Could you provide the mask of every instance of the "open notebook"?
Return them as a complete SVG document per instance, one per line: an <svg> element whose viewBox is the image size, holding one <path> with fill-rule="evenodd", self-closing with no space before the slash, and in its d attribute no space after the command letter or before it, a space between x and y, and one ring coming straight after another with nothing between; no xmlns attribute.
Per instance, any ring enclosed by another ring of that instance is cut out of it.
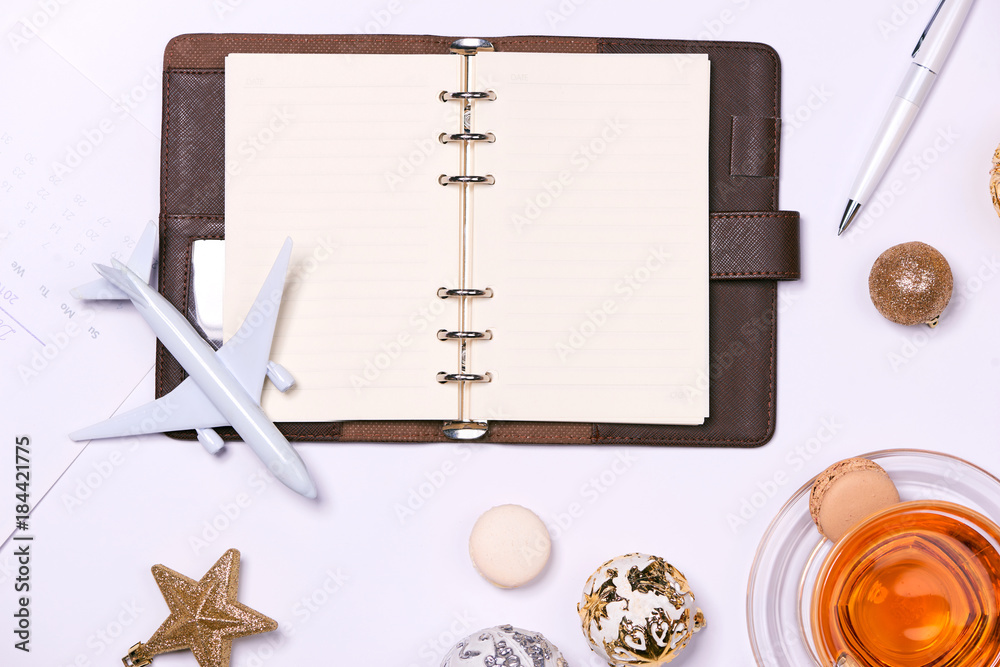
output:
<svg viewBox="0 0 1000 667"><path fill-rule="evenodd" d="M299 384L285 395L266 389L262 405L275 421L455 419L456 414L480 419L697 424L708 416L708 182L709 62L705 55L484 53L475 55L233 54L226 57L226 244L225 337L234 334L285 236L294 238L294 251L271 357L293 372ZM474 290L477 296L454 296L454 290ZM477 91L484 95L455 95L443 91Z"/></svg>

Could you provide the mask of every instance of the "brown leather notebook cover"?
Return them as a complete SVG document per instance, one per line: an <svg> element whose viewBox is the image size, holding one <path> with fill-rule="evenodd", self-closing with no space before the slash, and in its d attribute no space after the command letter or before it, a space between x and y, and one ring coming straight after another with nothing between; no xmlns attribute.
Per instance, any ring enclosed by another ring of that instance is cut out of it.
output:
<svg viewBox="0 0 1000 667"><path fill-rule="evenodd" d="M756 43L530 36L487 38L497 51L618 53L707 53L711 64L710 173L710 417L700 426L491 421L487 435L473 442L559 444L630 444L753 447L767 443L775 429L777 281L799 278L799 213L778 210L780 114L780 62L772 47ZM189 312L191 251L195 239L224 239L224 58L230 53L446 53L457 37L390 35L316 35L196 34L178 36L168 43L164 56L159 290L183 312ZM414 442L445 441L441 420L427 421L306 422L277 424L290 440ZM164 396L184 379L184 370L157 342L156 396ZM233 429L218 429L225 438L236 438ZM195 438L193 431L170 434L182 438Z"/></svg>

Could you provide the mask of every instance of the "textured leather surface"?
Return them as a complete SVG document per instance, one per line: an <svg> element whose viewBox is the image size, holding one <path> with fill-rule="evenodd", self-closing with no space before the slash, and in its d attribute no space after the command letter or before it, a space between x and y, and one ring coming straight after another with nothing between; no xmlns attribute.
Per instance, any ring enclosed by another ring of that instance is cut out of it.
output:
<svg viewBox="0 0 1000 667"><path fill-rule="evenodd" d="M743 176L763 178L777 178L776 164L780 133L780 119L776 118L732 116L730 171L730 176Z"/></svg>
<svg viewBox="0 0 1000 667"><path fill-rule="evenodd" d="M701 427L521 422L493 422L483 442L522 443L660 444L745 447L762 445L774 434L776 358L776 280L796 279L799 274L798 213L777 211L780 63L771 47L751 43L558 37L503 37L490 39L498 51L708 53L711 62L710 175L711 244L709 393L712 416ZM188 312L191 243L198 238L224 238L224 57L231 52L373 53L445 53L454 37L390 35L232 35L183 35L171 40L165 51L161 185L160 291L184 312ZM428 442L444 440L438 421L316 422L278 425L293 440ZM157 397L167 393L184 378L183 369L157 344ZM219 429L225 438L236 437L231 429ZM173 435L191 439L192 431Z"/></svg>

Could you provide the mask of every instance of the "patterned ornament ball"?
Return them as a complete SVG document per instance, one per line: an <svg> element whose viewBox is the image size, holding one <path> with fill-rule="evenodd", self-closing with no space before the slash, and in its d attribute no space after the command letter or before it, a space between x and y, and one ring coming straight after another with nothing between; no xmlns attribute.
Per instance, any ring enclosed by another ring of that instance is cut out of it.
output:
<svg viewBox="0 0 1000 667"><path fill-rule="evenodd" d="M927 324L932 327L936 326L939 317L949 302L953 291L953 277L949 264L942 254L931 246L920 242L908 242L891 247L879 256L872 267L869 277L869 289L872 302L881 315L893 322L904 325Z"/></svg>
<svg viewBox="0 0 1000 667"><path fill-rule="evenodd" d="M568 664L558 649L541 634L507 625L500 625L481 630L458 642L445 656L440 667L568 667Z"/></svg>
<svg viewBox="0 0 1000 667"><path fill-rule="evenodd" d="M614 667L659 666L671 662L684 648L692 636L706 626L702 611L695 606L695 599L684 575L660 557L645 554L633 553L607 561L591 575L585 585L582 599L577 608L585 635L594 651Z"/></svg>

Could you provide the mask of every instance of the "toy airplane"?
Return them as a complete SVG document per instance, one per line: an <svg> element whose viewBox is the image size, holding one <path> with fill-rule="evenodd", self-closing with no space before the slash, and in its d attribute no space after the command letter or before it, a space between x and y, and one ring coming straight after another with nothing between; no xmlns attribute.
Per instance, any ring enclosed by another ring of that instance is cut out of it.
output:
<svg viewBox="0 0 1000 667"><path fill-rule="evenodd" d="M189 376L170 393L146 405L70 434L70 439L79 440L190 429L195 429L200 443L212 454L222 449L223 440L213 428L231 425L277 478L293 490L309 498L316 498L316 488L299 456L262 410L259 402L265 374L282 393L295 383L284 367L268 360L292 245L290 237L285 243L239 331L216 352L179 311L130 268L112 259L113 268L96 264L95 268L107 282L132 302L159 339L187 372Z"/></svg>

